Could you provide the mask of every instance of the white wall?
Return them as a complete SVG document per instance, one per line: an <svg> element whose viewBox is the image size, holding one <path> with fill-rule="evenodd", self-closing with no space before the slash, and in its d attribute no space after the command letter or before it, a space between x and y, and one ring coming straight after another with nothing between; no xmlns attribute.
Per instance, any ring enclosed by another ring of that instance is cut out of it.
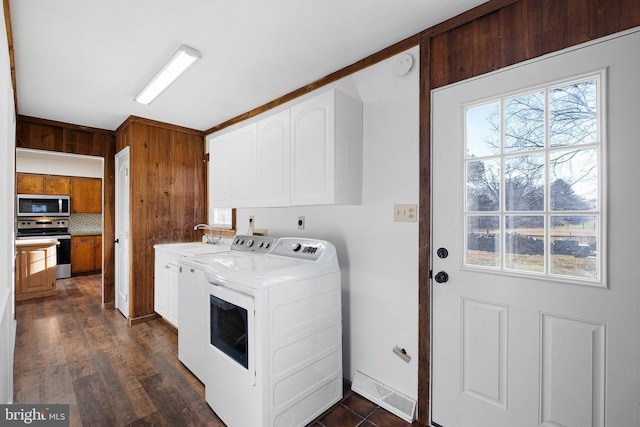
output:
<svg viewBox="0 0 640 427"><path fill-rule="evenodd" d="M16 151L16 172L71 176L101 178L103 177L103 158L94 156L81 155L29 149L18 148Z"/></svg>
<svg viewBox="0 0 640 427"><path fill-rule="evenodd" d="M15 115L6 30L4 16L4 10L2 9L3 18L0 25L0 170L4 171L5 176L0 179L0 198L3 202L0 208L0 403L4 404L13 402L13 353L15 340L14 301L14 261L15 257L14 244L14 201L15 187L14 176L15 166L14 162L15 138Z"/></svg>
<svg viewBox="0 0 640 427"><path fill-rule="evenodd" d="M417 204L419 197L419 71L416 65L406 76L398 77L392 73L392 65L398 60L395 56L330 85L362 100L364 117L363 180L363 205L246 209L237 209L237 233L246 234L249 215L255 215L255 228L266 228L271 236L306 236L329 240L337 247L343 280L344 377L351 379L357 369L413 398L417 398L418 312L418 223L393 222L393 204ZM404 348L412 358L408 364L392 353L394 345ZM299 215L305 215L305 230L299 231L296 224ZM417 46L409 51L417 64L419 54Z"/></svg>

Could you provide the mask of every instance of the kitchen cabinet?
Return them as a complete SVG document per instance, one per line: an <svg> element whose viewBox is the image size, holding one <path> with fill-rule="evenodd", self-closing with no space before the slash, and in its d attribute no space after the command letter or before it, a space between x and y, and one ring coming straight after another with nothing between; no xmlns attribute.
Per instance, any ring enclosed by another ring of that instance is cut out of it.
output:
<svg viewBox="0 0 640 427"><path fill-rule="evenodd" d="M293 105L289 109L261 117L258 121L219 136L211 136L209 140L210 164L210 207L282 207L294 205L362 204L362 102L336 90L331 90Z"/></svg>
<svg viewBox="0 0 640 427"><path fill-rule="evenodd" d="M157 251L155 259L154 280L154 310L178 329L178 283L179 279L178 272L178 259Z"/></svg>
<svg viewBox="0 0 640 427"><path fill-rule="evenodd" d="M71 179L71 213L102 213L102 180L99 178L73 177Z"/></svg>
<svg viewBox="0 0 640 427"><path fill-rule="evenodd" d="M71 237L71 269L73 275L85 273L90 273L102 270L102 235L82 235Z"/></svg>
<svg viewBox="0 0 640 427"><path fill-rule="evenodd" d="M16 186L16 190L17 194L28 194L63 195L70 195L70 177L65 176L43 175L39 174L17 173Z"/></svg>
<svg viewBox="0 0 640 427"><path fill-rule="evenodd" d="M46 296L54 295L57 293L56 284L56 243L48 242L40 242L36 240L21 240L16 245L17 252L16 263L16 268L15 297L16 301Z"/></svg>
<svg viewBox="0 0 640 427"><path fill-rule="evenodd" d="M288 109L260 120L257 124L258 128L257 159L259 207L276 207L289 206L290 202L289 196L290 192L290 113Z"/></svg>
<svg viewBox="0 0 640 427"><path fill-rule="evenodd" d="M344 204L362 204L362 106L360 101L336 90L330 90L291 107L291 205Z"/></svg>

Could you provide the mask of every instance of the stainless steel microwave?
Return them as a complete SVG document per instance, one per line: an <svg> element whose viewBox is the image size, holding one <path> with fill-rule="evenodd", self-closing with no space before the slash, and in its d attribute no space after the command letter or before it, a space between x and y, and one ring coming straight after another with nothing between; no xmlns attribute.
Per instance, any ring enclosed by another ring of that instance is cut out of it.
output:
<svg viewBox="0 0 640 427"><path fill-rule="evenodd" d="M70 197L61 195L35 195L19 194L17 197L17 216L21 217L28 216L70 216Z"/></svg>

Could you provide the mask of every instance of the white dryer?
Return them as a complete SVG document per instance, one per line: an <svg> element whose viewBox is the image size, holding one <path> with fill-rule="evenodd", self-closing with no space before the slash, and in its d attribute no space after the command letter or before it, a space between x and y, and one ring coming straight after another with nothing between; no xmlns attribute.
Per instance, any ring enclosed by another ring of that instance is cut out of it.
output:
<svg viewBox="0 0 640 427"><path fill-rule="evenodd" d="M191 258L205 266L209 318L208 357L211 368L205 382L206 400L219 417L230 427L263 426L304 426L342 399L342 349L341 280L335 247L327 241L299 238L281 238L266 255L246 252L259 244L250 237L237 237L230 252Z"/></svg>

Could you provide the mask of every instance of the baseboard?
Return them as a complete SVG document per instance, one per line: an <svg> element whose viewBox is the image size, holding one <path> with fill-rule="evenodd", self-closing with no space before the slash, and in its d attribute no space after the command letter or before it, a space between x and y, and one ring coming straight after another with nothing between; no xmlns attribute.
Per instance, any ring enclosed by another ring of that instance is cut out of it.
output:
<svg viewBox="0 0 640 427"><path fill-rule="evenodd" d="M151 314L143 316L135 317L129 317L128 320L129 326L132 326L136 324L142 323L160 318L161 316L156 313Z"/></svg>
<svg viewBox="0 0 640 427"><path fill-rule="evenodd" d="M115 302L108 302L104 303L104 309L110 309L108 310L115 309Z"/></svg>

